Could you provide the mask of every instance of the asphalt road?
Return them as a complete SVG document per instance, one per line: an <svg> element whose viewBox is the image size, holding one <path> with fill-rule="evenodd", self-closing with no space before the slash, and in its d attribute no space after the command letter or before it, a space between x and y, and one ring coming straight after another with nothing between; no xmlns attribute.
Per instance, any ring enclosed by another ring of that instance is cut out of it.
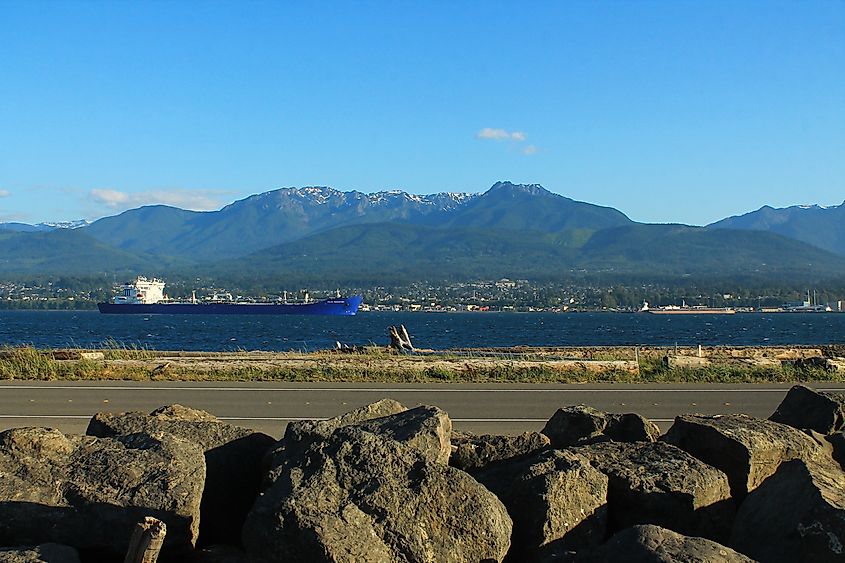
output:
<svg viewBox="0 0 845 563"><path fill-rule="evenodd" d="M150 411L162 405L177 403L206 410L227 421L280 437L287 422L300 419L330 417L385 397L393 398L410 407L422 404L437 405L448 412L456 429L485 433L513 434L529 430L539 430L559 406L583 404L611 412L636 412L654 421L665 431L677 414L697 412L705 414L742 413L768 418L791 385L663 385L641 384L568 385L340 384L241 383L127 382L0 382L0 430L24 426L49 426L70 433L83 433L92 414L99 411ZM818 389L845 391L845 384L822 384Z"/></svg>

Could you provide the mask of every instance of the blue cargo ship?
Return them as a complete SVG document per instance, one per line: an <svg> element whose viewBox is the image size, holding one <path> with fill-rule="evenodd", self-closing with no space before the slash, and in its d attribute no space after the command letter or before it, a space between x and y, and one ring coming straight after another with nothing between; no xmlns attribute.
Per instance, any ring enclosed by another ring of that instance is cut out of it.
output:
<svg viewBox="0 0 845 563"><path fill-rule="evenodd" d="M165 283L160 280L140 277L134 283L128 282L123 285L120 293L110 303L97 303L100 313L107 314L197 314L296 315L335 315L348 316L356 314L362 301L362 296L358 295L317 300L292 303L282 302L254 302L232 301L229 294L220 295L216 293L210 300L198 301L194 298L189 301L171 301L166 298L163 291Z"/></svg>

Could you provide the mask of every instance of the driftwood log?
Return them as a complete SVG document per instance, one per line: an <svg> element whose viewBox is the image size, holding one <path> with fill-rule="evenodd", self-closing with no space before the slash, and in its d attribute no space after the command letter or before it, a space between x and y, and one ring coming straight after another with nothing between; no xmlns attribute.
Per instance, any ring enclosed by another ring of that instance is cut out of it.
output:
<svg viewBox="0 0 845 563"><path fill-rule="evenodd" d="M389 326L390 343L390 347L401 352L413 352L414 348L407 330L404 325L399 325L399 327L393 326Z"/></svg>
<svg viewBox="0 0 845 563"><path fill-rule="evenodd" d="M166 535L166 526L164 522L152 517L145 517L143 521L139 522L134 529L127 552L124 563L156 563Z"/></svg>

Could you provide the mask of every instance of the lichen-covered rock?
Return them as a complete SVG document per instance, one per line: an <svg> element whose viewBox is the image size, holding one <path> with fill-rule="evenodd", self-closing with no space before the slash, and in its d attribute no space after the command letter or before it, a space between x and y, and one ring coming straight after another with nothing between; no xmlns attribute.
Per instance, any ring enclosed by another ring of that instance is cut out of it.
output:
<svg viewBox="0 0 845 563"><path fill-rule="evenodd" d="M312 444L327 440L336 429L353 424L404 412L408 409L393 399L383 399L376 402L368 404L339 416L323 420L307 420L290 422L286 428L284 437L273 446L267 454L264 462L266 470L270 472L268 479L271 483L275 476L278 468L289 458L296 459L306 451Z"/></svg>
<svg viewBox="0 0 845 563"><path fill-rule="evenodd" d="M532 457L493 465L476 474L476 478L503 501L513 520L512 547L508 558L513 561L530 560L539 555L599 545L606 536L606 509L608 480L606 476L592 467L586 459L569 451L547 450Z"/></svg>
<svg viewBox="0 0 845 563"><path fill-rule="evenodd" d="M545 425L542 433L550 438L552 447L558 448L607 441L630 442L643 441L654 442L660 434L658 427L646 419L634 413L620 414L603 412L588 406L579 405L559 408Z"/></svg>
<svg viewBox="0 0 845 563"><path fill-rule="evenodd" d="M845 562L845 473L832 463L820 463L795 460L781 464L776 472L748 495L738 511L730 545L758 560L775 563L800 561L819 562Z"/></svg>
<svg viewBox="0 0 845 563"><path fill-rule="evenodd" d="M336 421L331 421L334 428L343 428L352 426L399 441L417 451L427 459L439 463L447 464L451 450L450 438L452 429L451 421L445 412L436 407L420 406L410 410L406 409L394 414L347 424L340 424ZM265 460L269 466L265 479L264 487L269 487L285 469L286 465L299 463L307 449L326 440L320 436L328 429L320 425L309 426L304 431L300 428L294 430L283 439ZM389 409L394 409L395 402L379 401ZM347 422L352 417L343 415ZM311 432L316 427L318 432Z"/></svg>
<svg viewBox="0 0 845 563"><path fill-rule="evenodd" d="M239 542L241 529L246 515L258 494L263 476L262 459L276 440L268 435L225 423L208 412L175 404L156 409L148 415L141 412L114 413L100 412L91 419L86 433L91 436L112 437L142 432L150 434L166 433L189 441L203 448L206 464L206 476L201 506L200 544Z"/></svg>
<svg viewBox="0 0 845 563"><path fill-rule="evenodd" d="M689 537L655 525L638 525L621 531L614 535L607 543L584 558L579 560L585 563L755 563L752 559L725 546L710 540L698 537Z"/></svg>
<svg viewBox="0 0 845 563"><path fill-rule="evenodd" d="M802 385L795 385L788 392L774 413L770 416L770 420L791 426L799 429L804 428L813 430L822 434L829 434L845 429L845 393L834 393L817 391Z"/></svg>
<svg viewBox="0 0 845 563"><path fill-rule="evenodd" d="M825 435L810 429L800 429L807 436L817 445L820 454L827 458L834 459L834 447L828 436Z"/></svg>
<svg viewBox="0 0 845 563"><path fill-rule="evenodd" d="M450 439L452 431L452 423L446 412L434 406L420 406L396 414L368 420L357 423L353 426L371 433L380 435L398 441L420 453L424 459L437 463L448 464L451 451Z"/></svg>
<svg viewBox="0 0 845 563"><path fill-rule="evenodd" d="M78 552L74 548L64 545L52 543L45 543L40 545L31 547L0 547L0 563L79 563L80 561Z"/></svg>
<svg viewBox="0 0 845 563"><path fill-rule="evenodd" d="M732 495L735 499L740 500L776 471L781 463L794 459L814 459L824 455L814 440L802 432L787 425L743 415L683 415L676 418L674 423L662 440L677 446L703 461L725 472L730 483Z"/></svg>
<svg viewBox="0 0 845 563"><path fill-rule="evenodd" d="M452 466L471 473L475 473L494 463L521 458L548 448L550 443L549 439L543 434L536 432L528 432L515 436L487 435L476 435L468 433L459 433L453 432L451 437L452 451L449 462Z"/></svg>
<svg viewBox="0 0 845 563"><path fill-rule="evenodd" d="M205 475L205 463L202 450L194 444L166 434L152 436L142 433L105 439L88 436L65 435L56 430L41 428L19 428L0 433L0 545L59 543L110 556L125 554L134 525L145 516L154 516L166 523L168 531L163 552L173 554L187 552L193 548L198 533L200 501Z"/></svg>
<svg viewBox="0 0 845 563"><path fill-rule="evenodd" d="M309 420L292 422L287 425L284 439L289 443L294 442L301 444L303 450L316 441L322 441L328 439L335 430L342 427L403 412L408 409L394 399L384 399L368 404L338 416L324 420Z"/></svg>
<svg viewBox="0 0 845 563"><path fill-rule="evenodd" d="M477 562L485 560L501 561L509 548L512 523L503 505L494 495L465 473L424 455L420 449L382 434L353 425L339 428L325 441L314 443L296 465L288 459L274 483L260 496L248 517L243 532L244 545L251 558L262 561L324 561L347 562L394 561L419 562Z"/></svg>
<svg viewBox="0 0 845 563"><path fill-rule="evenodd" d="M586 459L597 469L608 477L608 517L610 533L639 524L655 524L687 535L702 536L724 542L729 536L734 513L727 476L721 471L699 460L675 446L661 442L616 443L606 442L571 449Z"/></svg>

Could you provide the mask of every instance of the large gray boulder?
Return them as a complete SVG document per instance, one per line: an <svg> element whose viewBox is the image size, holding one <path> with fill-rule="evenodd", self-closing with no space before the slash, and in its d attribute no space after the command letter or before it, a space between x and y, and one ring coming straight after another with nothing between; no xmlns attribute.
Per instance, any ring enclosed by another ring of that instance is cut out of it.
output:
<svg viewBox="0 0 845 563"><path fill-rule="evenodd" d="M838 431L845 430L845 393L833 393L817 391L802 385L795 385L789 391L774 413L770 416L770 420L788 425L797 428L804 428L813 430L822 434L830 434Z"/></svg>
<svg viewBox="0 0 845 563"><path fill-rule="evenodd" d="M710 540L698 537L689 537L665 528L653 525L638 525L618 532L604 545L579 561L594 563L755 563L752 559L725 546Z"/></svg>
<svg viewBox="0 0 845 563"><path fill-rule="evenodd" d="M185 553L193 548L198 534L201 495L205 476L205 463L202 451L197 445L169 435L135 434L108 439L85 436L65 435L56 430L41 428L22 428L0 432L0 545L35 545L46 542L62 543L106 557L125 554L135 524L146 516L157 517L168 526L163 552L173 554Z"/></svg>
<svg viewBox="0 0 845 563"><path fill-rule="evenodd" d="M268 481L272 482L281 466L285 463L288 458L296 460L313 444L327 440L336 429L373 419L401 413L408 409L393 399L383 399L376 402L368 404L339 416L323 420L307 420L290 422L287 426L282 440L276 442L267 454L265 460L265 469L269 472Z"/></svg>
<svg viewBox="0 0 845 563"><path fill-rule="evenodd" d="M547 422L542 433L549 437L552 447L559 448L605 441L632 442L641 441L654 442L660 434L659 428L645 418L633 413L621 414L603 412L588 406L579 405L560 408Z"/></svg>
<svg viewBox="0 0 845 563"><path fill-rule="evenodd" d="M371 433L380 435L398 441L415 450L426 460L442 464L448 464L451 451L450 439L452 431L452 423L446 412L437 407L429 406L420 406L395 414L360 422L353 426Z"/></svg>
<svg viewBox="0 0 845 563"><path fill-rule="evenodd" d="M420 406L413 409L406 409L394 414L347 424L341 424L331 421L336 428L355 427L399 441L421 454L425 459L438 463L447 464L451 452L450 437L452 429L451 421L445 412L436 407ZM300 428L288 433L282 441L271 453L265 461L269 466L264 485L268 487L284 472L286 467L299 465L308 449L318 445L325 441L318 433L308 430L303 432ZM317 426L321 434L326 430Z"/></svg>
<svg viewBox="0 0 845 563"><path fill-rule="evenodd" d="M199 544L204 545L216 543L238 543L244 520L258 494L263 476L262 459L276 441L268 435L225 423L207 412L178 405L170 405L152 411L149 415L139 412L115 413L102 412L95 415L88 424L87 435L102 437L117 437L142 432L150 434L164 433L184 439L201 447L204 452L206 464L206 478L202 496Z"/></svg>
<svg viewBox="0 0 845 563"><path fill-rule="evenodd" d="M512 523L502 503L468 474L425 456L419 449L384 435L355 426L340 427L325 441L313 444L295 467L288 459L273 485L260 496L248 517L243 532L244 545L250 557L259 561L412 562L478 562L486 560L501 561L509 548Z"/></svg>
<svg viewBox="0 0 845 563"><path fill-rule="evenodd" d="M491 464L525 457L548 448L550 443L548 437L541 433L535 432L528 432L515 436L491 435L476 435L469 433L459 433L453 432L451 437L452 453L448 461L452 466L474 474Z"/></svg>
<svg viewBox="0 0 845 563"><path fill-rule="evenodd" d="M569 451L547 450L529 458L493 465L475 475L478 480L501 499L513 519L512 547L508 559L514 561L529 560L541 554L579 549L599 545L606 537L606 507L608 487L608 478L592 467L586 459Z"/></svg>
<svg viewBox="0 0 845 563"><path fill-rule="evenodd" d="M781 464L777 471L746 497L737 514L731 541L732 546L758 560L773 563L801 561L825 563L845 561L845 476L839 467L831 463L820 463L795 460Z"/></svg>
<svg viewBox="0 0 845 563"><path fill-rule="evenodd" d="M794 459L813 459L825 455L813 439L802 432L787 425L743 415L683 415L676 418L674 423L662 440L677 446L703 461L725 472L730 483L732 495L735 499L740 500L776 471L781 463Z"/></svg>
<svg viewBox="0 0 845 563"><path fill-rule="evenodd" d="M80 561L78 552L74 548L64 545L52 543L45 543L40 545L31 547L0 547L0 563L79 563Z"/></svg>
<svg viewBox="0 0 845 563"><path fill-rule="evenodd" d="M662 442L618 443L606 442L571 449L586 459L597 469L608 477L608 518L611 533L638 524L655 524L687 535L702 536L724 542L729 536L734 513L727 476L722 472L674 446Z"/></svg>

